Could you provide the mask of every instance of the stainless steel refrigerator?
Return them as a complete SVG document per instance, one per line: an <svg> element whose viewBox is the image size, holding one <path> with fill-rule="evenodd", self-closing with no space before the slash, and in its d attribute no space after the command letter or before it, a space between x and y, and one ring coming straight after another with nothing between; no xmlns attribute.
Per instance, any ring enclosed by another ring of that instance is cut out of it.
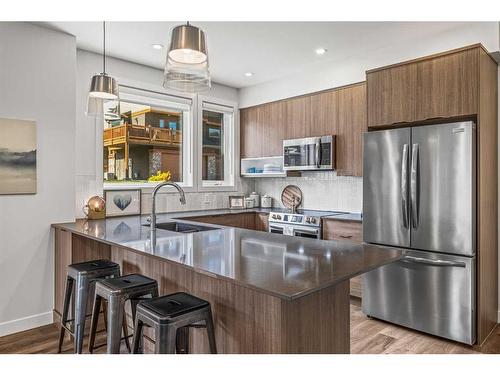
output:
<svg viewBox="0 0 500 375"><path fill-rule="evenodd" d="M364 275L362 306L363 312L367 315L432 334L468 344L475 343L476 322L475 259L476 241L476 127L472 121L369 132L364 134L363 229L364 242L407 248L405 257L399 261L379 268Z"/></svg>

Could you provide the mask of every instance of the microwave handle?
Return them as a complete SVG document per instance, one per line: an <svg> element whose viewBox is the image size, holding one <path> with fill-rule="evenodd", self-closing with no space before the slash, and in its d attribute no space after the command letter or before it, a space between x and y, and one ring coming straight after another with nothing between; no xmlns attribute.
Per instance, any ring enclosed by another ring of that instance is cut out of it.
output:
<svg viewBox="0 0 500 375"><path fill-rule="evenodd" d="M316 140L316 166L319 170L321 163L321 138L318 137Z"/></svg>

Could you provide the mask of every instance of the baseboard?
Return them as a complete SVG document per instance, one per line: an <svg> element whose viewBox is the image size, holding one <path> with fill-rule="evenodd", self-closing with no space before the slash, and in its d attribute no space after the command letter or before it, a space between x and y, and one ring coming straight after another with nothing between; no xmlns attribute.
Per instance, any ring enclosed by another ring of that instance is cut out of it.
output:
<svg viewBox="0 0 500 375"><path fill-rule="evenodd" d="M53 312L51 311L26 317L6 322L0 323L0 337L19 332L27 330L41 326L53 323Z"/></svg>

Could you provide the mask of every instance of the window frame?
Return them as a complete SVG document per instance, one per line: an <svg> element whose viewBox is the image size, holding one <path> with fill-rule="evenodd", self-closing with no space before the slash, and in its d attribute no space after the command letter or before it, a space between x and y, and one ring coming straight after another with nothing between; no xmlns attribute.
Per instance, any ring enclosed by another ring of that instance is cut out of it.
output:
<svg viewBox="0 0 500 375"><path fill-rule="evenodd" d="M197 181L198 191L208 192L209 191L228 191L230 192L237 191L237 178L239 174L239 114L237 102L225 100L203 95L198 95L197 125L198 124L196 148L197 158ZM224 180L214 181L203 180L203 153L202 149L203 145L203 109L221 113L231 113L231 124L224 123Z"/></svg>
<svg viewBox="0 0 500 375"><path fill-rule="evenodd" d="M166 92L160 92L144 88L133 87L124 84L119 86L121 101L129 102L148 105L156 107L166 107L165 103L172 105L173 108L180 108L183 112L183 132L182 159L183 181L178 183L186 192L196 190L196 183L194 169L195 155L196 149L194 136L196 133L196 105L194 97L186 97L174 95ZM138 183L130 182L116 183L103 181L103 190L118 190L137 189L146 190L153 189L160 182L146 182ZM100 174L103 175L103 169ZM187 115L184 111L188 111Z"/></svg>

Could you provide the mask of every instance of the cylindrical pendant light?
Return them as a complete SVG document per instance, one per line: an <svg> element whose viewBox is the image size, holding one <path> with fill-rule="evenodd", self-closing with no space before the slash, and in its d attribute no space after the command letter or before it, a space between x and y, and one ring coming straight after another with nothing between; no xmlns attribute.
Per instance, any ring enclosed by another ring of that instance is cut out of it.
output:
<svg viewBox="0 0 500 375"><path fill-rule="evenodd" d="M205 35L202 30L189 24L189 22L185 25L181 25L174 28L171 33L171 40L167 56L164 77L163 87L186 92L199 92L209 89L211 85L207 47Z"/></svg>
<svg viewBox="0 0 500 375"><path fill-rule="evenodd" d="M91 79L91 82L89 90L87 106L87 115L92 116L99 116L103 115L103 102L109 100L115 101L119 99L119 94L118 85L115 79L106 73L106 23L103 21L103 69L102 73L94 75Z"/></svg>
<svg viewBox="0 0 500 375"><path fill-rule="evenodd" d="M176 26L172 31L171 40L168 55L172 60L178 63L189 64L200 64L206 62L208 59L204 32L200 29L189 24L189 22L185 25Z"/></svg>

